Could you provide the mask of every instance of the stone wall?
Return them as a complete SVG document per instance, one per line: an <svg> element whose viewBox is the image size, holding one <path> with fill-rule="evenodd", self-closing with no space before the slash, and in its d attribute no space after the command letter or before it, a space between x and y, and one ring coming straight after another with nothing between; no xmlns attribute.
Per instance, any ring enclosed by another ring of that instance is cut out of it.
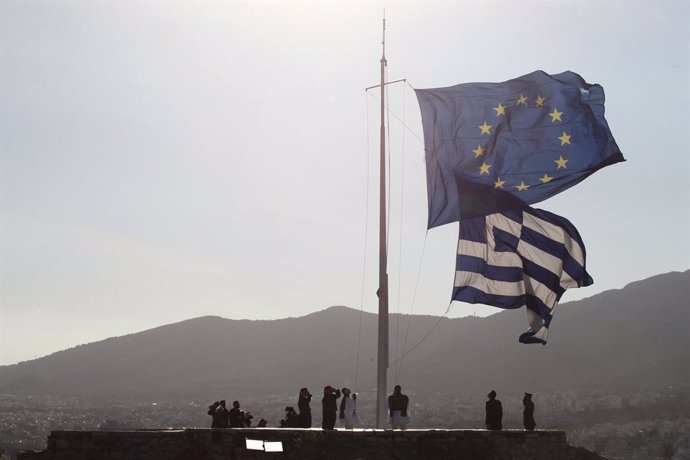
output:
<svg viewBox="0 0 690 460"><path fill-rule="evenodd" d="M402 431L380 430L324 431L317 429L268 429L185 429L118 431L53 431L48 438L48 447L46 451L18 453L17 460L194 460L294 459L307 460L427 459L450 460L603 460L599 456L584 449L568 446L563 431L533 431L437 430L412 430ZM283 452L269 452L247 449L246 439L282 443Z"/></svg>

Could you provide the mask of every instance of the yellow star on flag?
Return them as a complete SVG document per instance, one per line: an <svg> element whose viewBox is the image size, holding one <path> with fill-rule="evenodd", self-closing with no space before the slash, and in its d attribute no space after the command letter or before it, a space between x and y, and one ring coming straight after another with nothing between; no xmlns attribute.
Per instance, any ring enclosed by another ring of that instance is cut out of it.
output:
<svg viewBox="0 0 690 460"><path fill-rule="evenodd" d="M479 127L481 130L481 134L486 134L491 135L490 130L492 127L492 125L488 125L485 120L482 126L481 124Z"/></svg>
<svg viewBox="0 0 690 460"><path fill-rule="evenodd" d="M504 188L505 181L501 180L499 176L495 182L495 188Z"/></svg>
<svg viewBox="0 0 690 460"><path fill-rule="evenodd" d="M490 164L486 164L484 161L480 167L479 166L480 171L480 175L485 174L489 175L489 169L491 166Z"/></svg>
<svg viewBox="0 0 690 460"><path fill-rule="evenodd" d="M557 169L562 169L560 168L567 169L566 164L569 160L563 158L562 155L561 155L558 160L554 160L555 163L557 163Z"/></svg>
<svg viewBox="0 0 690 460"><path fill-rule="evenodd" d="M545 184L550 182L553 178L554 177L549 176L545 173L543 177L541 178L540 179L541 182Z"/></svg>
<svg viewBox="0 0 690 460"><path fill-rule="evenodd" d="M483 155L484 155L485 151L486 151L483 147L479 145L476 149L473 150L474 155L475 153L475 158L477 158Z"/></svg>
<svg viewBox="0 0 690 460"><path fill-rule="evenodd" d="M545 99L545 98L540 95L539 94L535 100L535 104L538 108L539 107L543 106Z"/></svg>
<svg viewBox="0 0 690 460"><path fill-rule="evenodd" d="M561 144L562 146L566 144L571 144L570 139L571 135L566 134L565 130L564 132L563 130L562 136L557 139L561 140Z"/></svg>
<svg viewBox="0 0 690 460"><path fill-rule="evenodd" d="M551 116L552 120L552 122L561 121L561 116L563 113L564 112L559 112L555 107L553 111L549 115Z"/></svg>
<svg viewBox="0 0 690 460"><path fill-rule="evenodd" d="M496 116L505 115L505 108L499 101L499 105L496 107L492 109L496 111Z"/></svg>
<svg viewBox="0 0 690 460"><path fill-rule="evenodd" d="M524 181L520 181L522 182L518 185L516 187L518 191L523 191L528 189L529 187L529 185L524 184Z"/></svg>
<svg viewBox="0 0 690 460"><path fill-rule="evenodd" d="M517 105L526 105L527 98L522 94L520 94L520 96L517 101Z"/></svg>

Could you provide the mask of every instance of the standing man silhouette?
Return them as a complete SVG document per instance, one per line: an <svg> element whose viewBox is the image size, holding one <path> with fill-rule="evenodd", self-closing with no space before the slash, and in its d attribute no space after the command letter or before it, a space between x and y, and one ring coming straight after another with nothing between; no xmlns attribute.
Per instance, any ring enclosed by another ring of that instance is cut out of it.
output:
<svg viewBox="0 0 690 460"><path fill-rule="evenodd" d="M323 412L322 427L325 430L333 430L336 422L337 410L338 412L337 400L341 395L340 389L335 389L329 385L324 388L324 395L322 399L322 408Z"/></svg>
<svg viewBox="0 0 690 460"><path fill-rule="evenodd" d="M216 400L210 407L209 405L208 415L212 415L212 423L211 427L214 428L220 428L221 426L221 417L217 410L220 406L220 402Z"/></svg>
<svg viewBox="0 0 690 460"><path fill-rule="evenodd" d="M312 417L311 412L310 403L312 396L306 387L300 389L298 404L299 412L300 428L311 428L312 424Z"/></svg>
<svg viewBox="0 0 690 460"><path fill-rule="evenodd" d="M228 411L228 415L229 425L230 428L242 428L244 424L244 412L240 408L240 403L237 401L233 401L233 408Z"/></svg>
<svg viewBox="0 0 690 460"><path fill-rule="evenodd" d="M407 395L401 394L401 385L395 385L393 394L388 397L388 401L390 421L393 429L398 429L405 430L407 426L410 422L410 418L408 414L409 399Z"/></svg>
<svg viewBox="0 0 690 460"><path fill-rule="evenodd" d="M353 392L351 396L351 390L347 388L342 388L341 393L344 394L340 404L339 419L339 423L347 429L353 429L355 425L359 425L359 419L356 410L356 404L357 394Z"/></svg>
<svg viewBox="0 0 690 460"><path fill-rule="evenodd" d="M496 399L497 394L493 389L488 395L489 401L486 402L486 415L485 424L487 430L502 430L502 406L500 400Z"/></svg>
<svg viewBox="0 0 690 460"><path fill-rule="evenodd" d="M536 424L534 417L534 404L532 401L532 393L525 393L523 400L524 409L523 412L523 423L524 429L530 431L534 431Z"/></svg>

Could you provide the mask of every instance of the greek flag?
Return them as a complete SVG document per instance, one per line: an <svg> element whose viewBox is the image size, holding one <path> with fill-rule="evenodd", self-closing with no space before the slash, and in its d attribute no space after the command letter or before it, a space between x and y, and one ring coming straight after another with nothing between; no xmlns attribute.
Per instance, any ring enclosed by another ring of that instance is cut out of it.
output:
<svg viewBox="0 0 690 460"><path fill-rule="evenodd" d="M549 212L525 206L521 208L474 218L461 220L454 287L452 299L469 303L480 303L500 308L513 309L526 306L530 329L518 338L521 343L546 343L549 326L556 306L566 289L590 285L594 282L585 269L585 246L575 227L566 219Z"/></svg>

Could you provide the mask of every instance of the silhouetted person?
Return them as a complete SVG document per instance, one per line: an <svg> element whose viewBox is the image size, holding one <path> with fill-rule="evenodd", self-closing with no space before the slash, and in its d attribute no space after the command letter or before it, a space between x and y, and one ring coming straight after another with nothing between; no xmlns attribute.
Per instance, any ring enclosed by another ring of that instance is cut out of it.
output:
<svg viewBox="0 0 690 460"><path fill-rule="evenodd" d="M502 430L502 406L500 400L496 400L496 392L492 390L488 395L489 401L486 402L486 415L485 424L487 430Z"/></svg>
<svg viewBox="0 0 690 460"><path fill-rule="evenodd" d="M244 412L240 408L240 403L237 401L233 401L233 408L229 412L229 417L228 415L229 423L229 428L240 428L244 426L245 422L245 416Z"/></svg>
<svg viewBox="0 0 690 460"><path fill-rule="evenodd" d="M267 426L267 422L266 420L262 418L258 423L257 426L257 428L266 428Z"/></svg>
<svg viewBox="0 0 690 460"><path fill-rule="evenodd" d="M284 425L281 419L281 427L296 428L300 427L300 421L299 416L293 407L289 406L285 408L285 414Z"/></svg>
<svg viewBox="0 0 690 460"><path fill-rule="evenodd" d="M253 416L251 413L242 411L243 416L242 421L242 426L247 428L251 427Z"/></svg>
<svg viewBox="0 0 690 460"><path fill-rule="evenodd" d="M536 427L536 423L534 417L534 404L532 401L532 393L525 393L523 400L524 409L523 412L523 425L525 430L533 431Z"/></svg>
<svg viewBox="0 0 690 460"><path fill-rule="evenodd" d="M343 388L341 391L343 395L340 405L339 418L339 423L347 429L353 429L355 425L359 425L359 419L356 410L356 404L357 394L355 393L350 396L351 390L347 388Z"/></svg>
<svg viewBox="0 0 690 460"><path fill-rule="evenodd" d="M299 412L300 427L305 428L311 428L312 424L312 419L311 412L310 403L312 396L309 392L307 387L300 389L298 404Z"/></svg>
<svg viewBox="0 0 690 460"><path fill-rule="evenodd" d="M337 412L338 411L337 400L341 395L340 390L332 388L331 386L326 386L324 389L324 395L322 399L322 412L323 410L322 427L325 430L333 430L335 425Z"/></svg>
<svg viewBox="0 0 690 460"><path fill-rule="evenodd" d="M228 428L228 417L229 413L226 407L225 400L221 400L215 410L215 416L213 421L217 426L215 427L222 428Z"/></svg>
<svg viewBox="0 0 690 460"><path fill-rule="evenodd" d="M216 400L210 407L209 405L208 415L212 415L212 428L220 428L221 422L220 415L216 412L217 410L220 406L220 402Z"/></svg>
<svg viewBox="0 0 690 460"><path fill-rule="evenodd" d="M390 421L393 429L399 429L404 430L410 422L410 418L408 414L409 398L405 395L401 393L401 385L395 385L393 394L388 397L388 401Z"/></svg>

